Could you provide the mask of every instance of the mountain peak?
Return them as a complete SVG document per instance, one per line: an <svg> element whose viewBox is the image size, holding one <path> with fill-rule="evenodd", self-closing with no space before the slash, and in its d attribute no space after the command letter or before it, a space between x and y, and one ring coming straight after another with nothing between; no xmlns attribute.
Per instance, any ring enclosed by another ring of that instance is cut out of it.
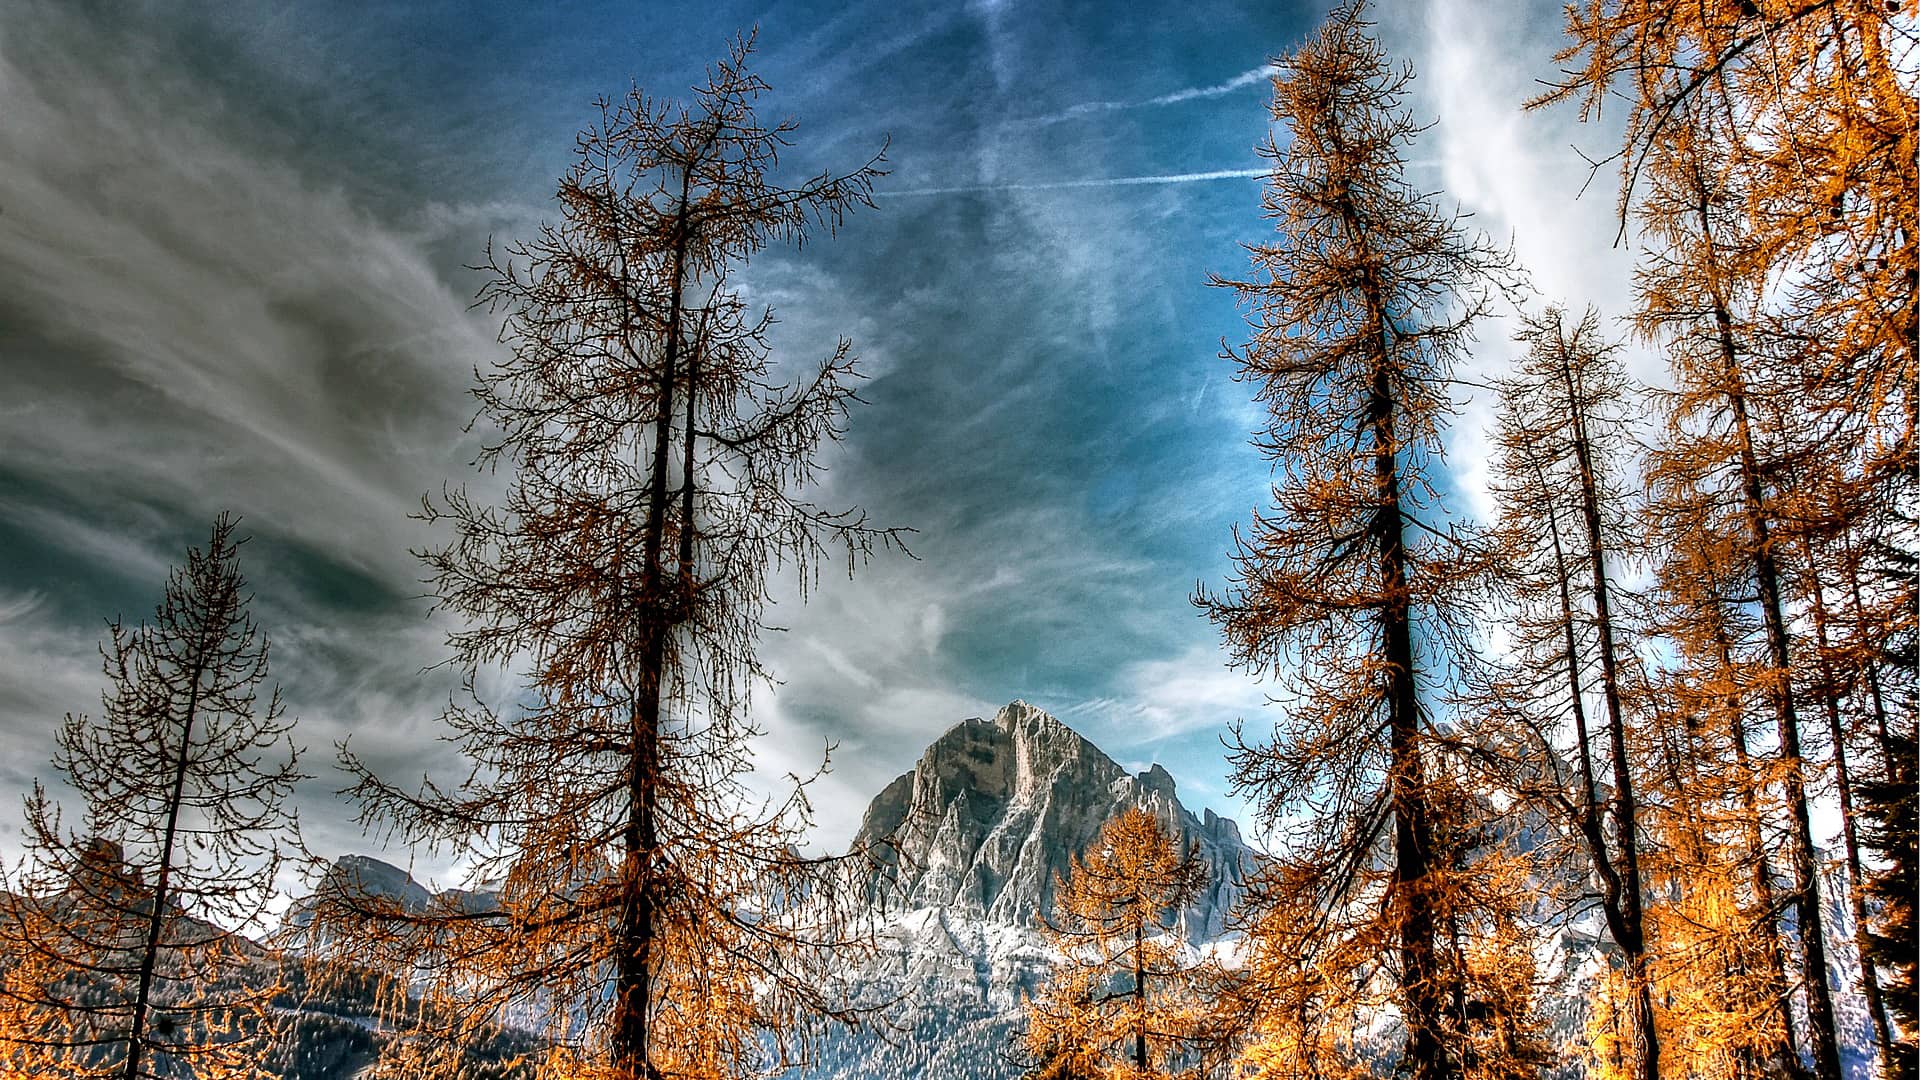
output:
<svg viewBox="0 0 1920 1080"><path fill-rule="evenodd" d="M888 906L941 907L1004 924L1031 926L1051 907L1054 883L1111 817L1132 806L1148 810L1182 841L1199 844L1212 877L1204 897L1187 915L1187 932L1196 939L1219 933L1246 853L1235 826L1209 813L1203 822L1178 803L1173 777L1158 763L1134 777L1078 732L1039 708L1016 698L990 719L970 718L948 729L925 750L913 770L897 778L870 803L857 839L863 843L891 845L892 863L876 874L872 890L875 900Z"/></svg>
<svg viewBox="0 0 1920 1080"><path fill-rule="evenodd" d="M994 725L1010 733L1023 723L1050 723L1064 727L1048 713L1020 699L1015 699L997 711L993 719Z"/></svg>

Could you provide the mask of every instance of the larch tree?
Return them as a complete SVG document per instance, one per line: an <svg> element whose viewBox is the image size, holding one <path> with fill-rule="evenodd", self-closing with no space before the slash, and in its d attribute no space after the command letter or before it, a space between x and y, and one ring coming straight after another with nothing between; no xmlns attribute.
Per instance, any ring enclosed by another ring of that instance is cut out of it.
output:
<svg viewBox="0 0 1920 1080"><path fill-rule="evenodd" d="M1496 499L1502 516L1495 535L1513 600L1509 625L1513 640L1486 709L1519 733L1515 790L1567 824L1580 842L1580 857L1599 886L1598 900L1610 935L1626 962L1632 1055L1638 1080L1659 1080L1659 1042L1648 981L1634 763L1629 748L1628 712L1635 658L1620 611L1618 576L1627 571L1638 546L1627 538L1631 517L1620 469L1631 440L1630 385L1616 355L1619 347L1602 339L1598 314L1590 309L1575 323L1557 306L1524 320L1517 337L1529 350L1516 376L1500 381ZM1571 755L1571 774L1559 767L1562 753Z"/></svg>
<svg viewBox="0 0 1920 1080"><path fill-rule="evenodd" d="M1725 789L1736 781L1719 768L1703 767L1722 747L1704 718L1668 716L1678 722L1660 732L1674 744L1660 759L1671 775L1646 787L1649 798L1642 815L1647 842L1643 876L1651 895L1642 915L1649 945L1647 969L1662 1042L1663 1067L1672 1075L1737 1080L1792 1073L1787 1045L1787 1021L1777 939L1771 917L1757 908L1749 890L1754 858L1744 841L1749 820ZM1621 978L1608 978L1596 995L1588 1029L1596 1075L1612 1077L1634 1074L1632 1019L1636 1003L1632 988Z"/></svg>
<svg viewBox="0 0 1920 1080"><path fill-rule="evenodd" d="M1129 808L1106 823L1087 851L1073 856L1068 876L1056 882L1053 912L1042 921L1043 935L1059 955L1046 985L1026 1003L1028 1050L1052 1075L1120 1080L1177 1075L1207 1056L1200 990L1205 967L1180 935L1181 914L1205 886L1206 871L1194 848L1180 849L1176 837L1146 809Z"/></svg>
<svg viewBox="0 0 1920 1080"><path fill-rule="evenodd" d="M1856 974L1874 1036L1874 1044L1884 1058L1892 1049L1892 1034L1875 964L1863 961L1872 952L1868 931L1872 916L1863 890L1864 868L1857 826L1854 790L1861 777L1860 740L1854 738L1854 727L1867 727L1870 704L1884 717L1884 702L1873 702L1879 696L1878 673L1871 668L1871 653L1847 641L1827 578L1842 579L1849 572L1843 559L1836 557L1845 546L1823 532L1802 510L1803 520L1814 526L1799 531L1797 556L1798 581L1794 590L1802 597L1812 639L1803 653L1811 658L1803 690L1823 715L1829 752L1828 765L1840 814L1841 838L1856 952L1863 958ZM1841 528L1870 522L1878 515L1820 505L1810 496L1825 486L1789 466L1789 486L1800 493L1801 504ZM1840 482L1827 491L1856 494L1860 487Z"/></svg>
<svg viewBox="0 0 1920 1080"><path fill-rule="evenodd" d="M1536 995L1539 976L1535 959L1541 945L1539 926L1550 905L1540 900L1541 859L1530 848L1524 817L1494 803L1478 771L1465 762L1475 747L1461 746L1456 736L1456 752L1438 755L1429 776L1429 790L1435 812L1435 847L1441 868L1434 893L1436 922L1441 931L1441 981L1450 992L1444 1040L1449 1060L1463 1080L1538 1080L1557 1060Z"/></svg>
<svg viewBox="0 0 1920 1080"><path fill-rule="evenodd" d="M1768 661L1757 646L1758 618L1741 600L1751 589L1742 553L1744 524L1733 509L1690 486L1686 473L1668 477L1655 464L1653 497L1643 511L1647 533L1658 540L1661 554L1649 598L1648 628L1671 654L1652 674L1644 702L1653 715L1650 782L1646 793L1653 864L1648 874L1650 947L1676 1068L1701 1070L1706 1060L1738 1071L1714 1075L1796 1074L1800 1069L1780 889L1771 854L1782 846L1782 761L1756 751L1756 731L1766 725L1770 705L1759 690Z"/></svg>
<svg viewBox="0 0 1920 1080"><path fill-rule="evenodd" d="M264 926L284 857L299 845L288 795L301 775L277 689L266 691L269 645L252 620L232 518L219 516L205 548L189 549L185 564L171 572L152 621L129 627L115 621L102 648L107 683L99 716L69 715L59 732L54 767L86 804L77 833L64 824L59 808L38 783L26 802L25 854L0 895L0 1058L21 1075L127 1080L187 1078L201 1080L260 1077L275 1025L268 1006L277 986L272 958L241 934Z"/></svg>
<svg viewBox="0 0 1920 1080"><path fill-rule="evenodd" d="M1387 940L1360 935L1328 935L1320 911L1294 903L1297 897L1310 894L1317 868L1297 862L1279 861L1252 875L1235 919L1246 943L1241 977L1229 985L1221 1003L1229 1008L1239 1044L1234 1065L1249 1080L1364 1080L1373 1076L1369 1035L1373 1018L1375 957L1392 946Z"/></svg>
<svg viewBox="0 0 1920 1080"><path fill-rule="evenodd" d="M601 105L558 189L561 220L489 260L481 300L503 315L508 355L478 377L478 422L496 434L480 463L511 472L503 497L489 506L458 490L427 506L426 520L451 525L453 541L423 554L442 608L457 618L452 659L470 673L491 666L525 674L519 699L495 708L473 695L443 717L474 771L458 788L398 786L347 754L367 822L466 859L493 901L477 905L462 893L421 914L367 899L340 898L314 928L332 956L410 981L445 1024L444 1039L396 1041L381 1075L455 1075L458 1044L503 1018L538 1027L548 1043L541 1075L642 1080L749 1076L797 1060L819 1020L857 1020L854 990L830 974L855 939L844 918L858 891L838 887L839 863L796 853L809 817L803 781L773 800L753 794L751 692L766 676L755 650L772 581L784 571L805 590L836 560L849 571L899 534L808 501L826 446L840 438L860 375L845 339L814 367L775 362L769 311L752 308L740 292L743 268L769 245L836 229L850 209L868 205L881 158L783 187L773 172L795 126L757 118L764 82L748 69L751 39L740 41L683 103L632 93Z"/></svg>
<svg viewBox="0 0 1920 1080"><path fill-rule="evenodd" d="M1266 902L1316 912L1315 932L1330 942L1314 953L1373 969L1320 974L1348 982L1384 981L1405 1034L1400 1068L1416 1080L1436 1080L1459 1070L1446 1042L1457 967L1442 962L1441 890L1447 887L1429 785L1438 719L1429 698L1467 624L1465 609L1486 572L1477 543L1439 510L1434 484L1453 365L1503 282L1510 261L1406 181L1404 152L1420 128L1399 105L1412 73L1388 61L1357 4L1340 7L1301 49L1282 59L1274 84L1273 117L1291 137L1284 151L1270 141L1263 152L1275 162L1263 205L1282 235L1274 243L1252 246L1253 278L1219 281L1251 308L1252 341L1234 355L1267 415L1254 443L1274 466L1273 507L1236 534L1233 577L1225 591L1200 590L1194 601L1221 630L1235 664L1290 680L1289 700L1270 740L1236 739L1234 784L1255 799L1265 824L1285 827ZM1339 949L1332 939L1367 941L1370 949Z"/></svg>
<svg viewBox="0 0 1920 1080"><path fill-rule="evenodd" d="M1870 641L1855 638L1865 658L1862 672L1868 695L1874 741L1879 747L1881 768L1856 782L1860 847L1874 853L1876 865L1863 871L1859 887L1867 896L1870 914L1862 963L1873 967L1881 988L1888 1030L1882 1073L1893 1080L1920 1078L1920 1024L1916 974L1920 964L1920 802L1916 792L1916 773L1920 768L1916 730L1920 722L1920 612L1920 559L1889 546L1882 551L1880 573L1887 578L1875 611L1863 605L1858 563L1852 564L1849 611L1861 626L1870 626L1878 636Z"/></svg>
<svg viewBox="0 0 1920 1080"><path fill-rule="evenodd" d="M1435 826L1436 886L1432 892L1439 983L1447 988L1441 1040L1450 1066L1462 1080L1536 1080L1556 1059L1538 1003L1536 956L1542 910L1539 859L1514 843L1526 834L1518 815L1498 813L1489 803L1481 774L1444 755L1429 776ZM1384 1049L1379 1040L1380 1020L1395 998L1381 977L1379 957L1392 949L1390 925L1378 919L1362 933L1328 934L1326 912L1297 902L1316 886L1305 879L1321 871L1313 865L1281 858L1256 872L1237 920L1245 945L1238 962L1214 992L1215 1008L1236 1037L1235 1075L1250 1080L1360 1080L1374 1075Z"/></svg>
<svg viewBox="0 0 1920 1080"><path fill-rule="evenodd" d="M1636 271L1640 333L1667 351L1674 382L1665 441L1655 452L1649 475L1673 498L1693 499L1729 509L1736 527L1723 534L1731 546L1726 552L1746 584L1733 598L1757 609L1762 663L1749 666L1750 690L1766 707L1781 766L1777 776L1788 821L1787 852L1815 1072L1825 1080L1838 1080L1840 1069L1837 1029L1826 960L1826 929L1808 795L1811 766L1802 744L1801 703L1794 686L1796 644L1792 624L1790 546L1797 527L1781 485L1788 443L1765 419L1781 415L1790 405L1765 398L1778 384L1768 379L1777 331L1765 308L1767 277L1763 253L1737 210L1751 175L1725 148L1729 135L1711 110L1687 107L1661 131L1648 164L1649 190L1637 212L1650 248Z"/></svg>
<svg viewBox="0 0 1920 1080"><path fill-rule="evenodd" d="M1716 266L1696 261L1686 274L1713 273L1666 315L1737 279L1764 299L1768 341L1759 349L1746 311L1720 312L1742 363L1705 372L1719 386L1734 440L1772 443L1779 459L1744 462L1747 509L1766 502L1765 528L1749 528L1760 605L1765 613L1780 722L1792 683L1827 722L1830 769L1844 801L1856 776L1872 770L1912 791L1914 769L1873 739L1879 765L1847 756L1847 727L1889 728L1876 642L1897 633L1911 607L1912 515L1887 510L1912 504L1916 486L1920 327L1920 252L1915 223L1920 214L1920 104L1912 93L1917 36L1912 0L1721 0L1693 5L1636 0L1598 0L1568 8L1565 80L1535 103L1577 98L1588 116L1623 98L1627 120L1619 152L1621 228L1638 214L1678 221L1692 216ZM1826 1076L1839 1068L1826 994L1805 957L1816 1066ZM1676 173L1690 168L1741 182L1711 184L1699 212L1672 197ZM1871 966L1862 966L1862 985L1883 1057L1892 1040ZM1861 597L1861 562L1874 563L1892 579ZM1775 366L1765 377L1779 406L1770 410L1759 388L1758 362L1770 352ZM1685 162L1700 146L1703 131L1717 161L1704 171ZM1810 905L1810 881L1796 864L1796 899ZM1788 787L1808 761L1795 749ZM1793 724L1777 729L1781 741L1799 741ZM1778 589L1767 581L1769 561L1778 563Z"/></svg>
<svg viewBox="0 0 1920 1080"><path fill-rule="evenodd" d="M1920 811L1912 794L1911 782L1888 778L1861 783L1859 803L1865 844L1883 853L1886 861L1867 876L1862 889L1878 910L1868 930L1869 943L1863 960L1880 970L1891 1033L1889 1050L1882 1063L1881 1075L1888 1080L1911 1080L1920 1075L1920 1024L1916 1015L1920 992L1915 972L1920 969L1920 893L1920 863L1913 855L1920 832ZM1896 735L1894 749L1912 762L1920 750L1911 735Z"/></svg>
<svg viewBox="0 0 1920 1080"><path fill-rule="evenodd" d="M1822 386L1854 392L1857 410L1878 422L1893 420L1899 438L1880 444L1894 459L1913 453L1916 237L1913 222L1919 180L1914 169L1920 112L1911 90L1914 0L1718 0L1683 5L1657 0L1593 0L1566 8L1568 43L1554 58L1563 65L1562 80L1529 104L1578 101L1583 118L1597 117L1608 103L1626 110L1618 153L1622 229L1642 193L1641 181L1672 126L1708 112L1727 125L1728 147L1756 170L1756 185L1744 207L1769 263L1806 270L1793 285L1798 318L1829 321L1823 359L1807 368Z"/></svg>

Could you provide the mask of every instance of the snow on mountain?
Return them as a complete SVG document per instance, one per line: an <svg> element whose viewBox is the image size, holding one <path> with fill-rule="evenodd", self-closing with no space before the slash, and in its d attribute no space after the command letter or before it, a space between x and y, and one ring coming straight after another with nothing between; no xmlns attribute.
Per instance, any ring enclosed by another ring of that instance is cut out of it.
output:
<svg viewBox="0 0 1920 1080"><path fill-rule="evenodd" d="M1036 928L1041 916L1051 913L1055 884L1108 820L1130 807L1149 811L1184 845L1193 845L1207 870L1207 887L1181 915L1181 932L1195 947L1218 943L1252 855L1234 822L1204 810L1198 817L1178 801L1173 777L1158 765L1131 775L1085 738L1042 710L1016 699L989 719L967 719L936 739L911 771L894 780L870 803L855 843L876 845L883 859L868 883L878 932L878 951L853 973L875 1001L892 1001L887 1016L859 1031L833 1034L804 1075L808 1077L949 1080L1010 1080L1020 1074L1021 1001L1045 979L1053 956Z"/></svg>
<svg viewBox="0 0 1920 1080"><path fill-rule="evenodd" d="M874 875L870 896L888 910L938 907L954 915L1000 925L1029 926L1051 906L1055 881L1112 816L1135 806L1152 814L1184 844L1194 844L1208 871L1208 888L1183 915L1183 931L1195 943L1218 937L1237 892L1235 883L1249 854L1235 823L1206 811L1198 818L1178 802L1173 778L1159 765L1132 776L1085 738L1039 708L1015 700L990 719L968 719L948 730L925 751L914 769L891 782L870 804L855 842L892 845L881 851L887 865Z"/></svg>
<svg viewBox="0 0 1920 1080"><path fill-rule="evenodd" d="M831 1030L805 1066L789 1070L782 1080L1013 1080L1021 1074L1022 1000L1043 982L1054 959L1036 924L1052 907L1054 884L1109 819L1128 808L1144 808L1199 853L1208 870L1208 887L1182 915L1181 931L1191 946L1232 955L1238 944L1224 928L1241 879L1255 858L1234 822L1204 810L1198 817L1177 800L1174 778L1158 765L1132 775L1081 735L1038 708L1016 700L988 719L963 720L931 743L911 770L894 780L870 803L855 839L879 852L880 861L864 881L877 948L851 962L845 974L877 1008L856 1030ZM1596 909L1560 910L1543 882L1537 955L1542 1005L1552 1040L1568 1054L1549 1074L1557 1080L1579 1076L1590 1000L1614 950ZM1870 1037L1859 996L1851 920L1837 876L1826 881L1831 958L1849 1080L1870 1075ZM345 856L331 869L321 887L396 898L409 908L424 908L433 897L400 868L363 856ZM1527 847L1557 830L1531 814L1507 822ZM1571 863L1545 870L1576 885L1581 870ZM492 898L481 892L459 897L481 907ZM304 900L289 915L296 924L305 916Z"/></svg>

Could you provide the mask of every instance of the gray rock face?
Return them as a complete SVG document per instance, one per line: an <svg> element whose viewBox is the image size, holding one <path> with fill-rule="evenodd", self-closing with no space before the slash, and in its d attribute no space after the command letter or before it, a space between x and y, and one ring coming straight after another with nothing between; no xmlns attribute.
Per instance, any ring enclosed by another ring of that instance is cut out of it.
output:
<svg viewBox="0 0 1920 1080"><path fill-rule="evenodd" d="M1031 927L1051 908L1056 879L1067 875L1072 857L1087 848L1107 821L1129 807L1151 812L1183 844L1194 844L1209 874L1206 892L1182 915L1185 935L1196 944L1220 935L1248 854L1235 823L1208 812L1198 818L1179 803L1173 778L1159 765L1133 776L1079 734L1038 708L1016 700L988 719L968 719L947 731L927 749L913 770L890 783L868 808L856 842L892 845L885 868L875 875L870 893L875 903L890 911L930 908L1002 925Z"/></svg>
<svg viewBox="0 0 1920 1080"><path fill-rule="evenodd" d="M427 905L432 895L403 869L375 858L357 855L347 855L338 859L327 875L323 887L337 890L349 897L380 897L398 900L407 911L423 910Z"/></svg>
<svg viewBox="0 0 1920 1080"><path fill-rule="evenodd" d="M396 901L404 911L415 912L424 911L435 897L402 868L369 856L349 854L339 857L318 882L314 894L294 900L285 917L286 926L303 931L313 923L315 905L325 898L352 900L375 898Z"/></svg>
<svg viewBox="0 0 1920 1080"><path fill-rule="evenodd" d="M1129 808L1145 809L1185 844L1194 845L1209 874L1205 893L1181 915L1183 934L1195 948L1217 944L1251 855L1234 823L1208 811L1198 818L1179 803L1172 776L1158 765L1132 775L1083 737L1042 710L1017 700L987 719L967 719L935 740L910 772L894 780L870 803L857 840L891 846L870 882L879 950L849 975L881 1001L892 1002L884 1025L830 1035L808 1079L819 1080L1014 1080L1027 1066L1020 1042L1024 999L1043 985L1055 956L1036 926L1053 902L1054 886L1112 817Z"/></svg>

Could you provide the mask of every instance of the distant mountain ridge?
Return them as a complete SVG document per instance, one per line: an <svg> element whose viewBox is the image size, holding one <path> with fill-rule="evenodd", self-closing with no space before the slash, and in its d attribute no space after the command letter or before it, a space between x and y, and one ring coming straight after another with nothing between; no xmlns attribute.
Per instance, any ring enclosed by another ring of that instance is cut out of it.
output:
<svg viewBox="0 0 1920 1080"><path fill-rule="evenodd" d="M1054 884L1109 819L1127 808L1143 808L1195 849L1208 870L1208 887L1180 917L1183 936L1194 949L1232 948L1226 918L1239 896L1238 883L1256 857L1234 822L1204 810L1197 816L1178 801L1174 778L1158 764L1132 774L1076 731L1035 706L1016 699L989 718L969 718L949 728L869 803L854 841L874 847L883 857L865 881L877 952L851 963L846 975L890 1008L863 1028L830 1032L806 1069L790 1069L781 1080L1013 1080L1021 1074L1022 1000L1045 980L1054 957L1035 926L1052 902ZM1584 1036L1589 994L1612 949L1594 912L1546 934L1539 957L1543 1009L1555 1040L1569 1046ZM337 886L365 889L423 908L430 895L403 870L367 856L345 856L327 878ZM1850 1080L1870 1079L1867 1021L1853 986L1852 951L1835 949L1834 968ZM1850 912L1836 900L1829 913L1837 940L1850 934ZM488 894L448 889L443 898L483 904ZM1579 1065L1571 1058L1549 1076L1577 1077ZM292 1073L306 1080L331 1080L347 1072ZM1552 828L1545 821L1528 821L1525 828Z"/></svg>

